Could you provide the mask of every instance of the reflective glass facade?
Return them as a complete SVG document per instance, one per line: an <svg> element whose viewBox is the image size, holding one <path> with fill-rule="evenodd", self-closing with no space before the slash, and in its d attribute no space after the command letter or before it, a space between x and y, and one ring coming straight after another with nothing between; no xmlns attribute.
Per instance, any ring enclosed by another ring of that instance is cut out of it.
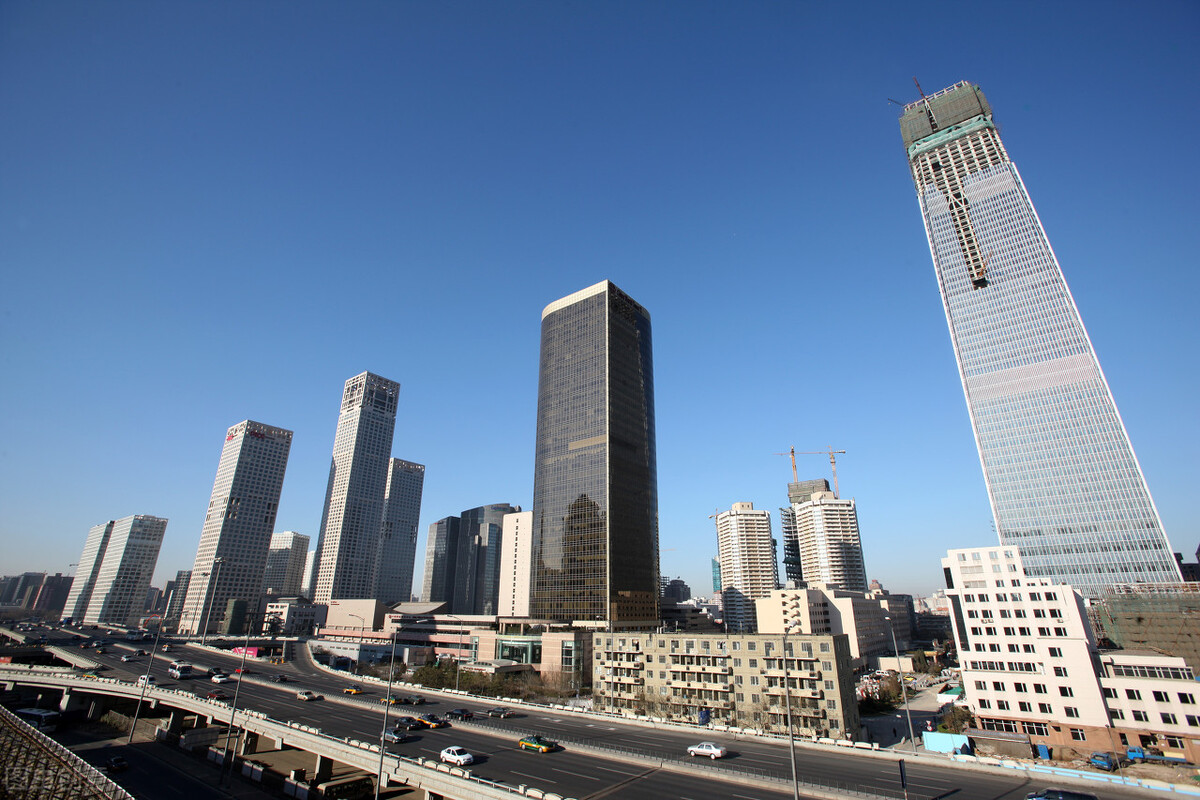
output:
<svg viewBox="0 0 1200 800"><path fill-rule="evenodd" d="M1062 272L1015 165L1009 160L992 119L991 108L979 88L964 81L905 108L901 125L1001 544L1019 546L1027 574L1070 583L1084 595L1098 596L1114 583L1180 580L1177 566L1112 396Z"/></svg>
<svg viewBox="0 0 1200 800"><path fill-rule="evenodd" d="M530 612L533 617L562 620L608 620L632 624L658 621L658 525L650 314L611 282L605 281L549 305L543 313L542 324L533 516L533 573Z"/></svg>

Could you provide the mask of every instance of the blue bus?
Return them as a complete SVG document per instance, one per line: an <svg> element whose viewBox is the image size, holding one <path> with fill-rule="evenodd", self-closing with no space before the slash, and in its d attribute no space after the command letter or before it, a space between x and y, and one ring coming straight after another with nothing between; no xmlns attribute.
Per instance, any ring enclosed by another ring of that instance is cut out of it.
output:
<svg viewBox="0 0 1200 800"><path fill-rule="evenodd" d="M61 719L61 713L53 710L34 708L16 709L15 714L22 720L34 728L44 733L55 731Z"/></svg>

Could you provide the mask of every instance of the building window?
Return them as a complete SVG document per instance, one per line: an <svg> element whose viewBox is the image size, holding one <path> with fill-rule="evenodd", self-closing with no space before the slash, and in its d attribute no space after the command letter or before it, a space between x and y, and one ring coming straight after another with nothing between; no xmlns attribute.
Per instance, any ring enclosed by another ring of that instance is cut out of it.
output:
<svg viewBox="0 0 1200 800"><path fill-rule="evenodd" d="M1176 716L1172 713L1164 712L1160 714L1161 719L1164 724L1173 725L1177 724Z"/></svg>
<svg viewBox="0 0 1200 800"><path fill-rule="evenodd" d="M1008 701L1004 700L997 700L997 709L1006 711L1009 710L1009 705Z"/></svg>
<svg viewBox="0 0 1200 800"><path fill-rule="evenodd" d="M1037 722L1025 722L1022 723L1025 733L1032 736L1048 736L1048 727L1047 723Z"/></svg>
<svg viewBox="0 0 1200 800"><path fill-rule="evenodd" d="M1182 692L1178 694L1180 703L1185 704L1195 704L1194 696L1189 693L1182 693Z"/></svg>
<svg viewBox="0 0 1200 800"><path fill-rule="evenodd" d="M1102 691L1105 698L1113 699L1116 697L1116 693L1114 689L1110 687L1103 687Z"/></svg>
<svg viewBox="0 0 1200 800"><path fill-rule="evenodd" d="M990 700L986 699L979 699L978 704L979 708L984 709L990 709L991 707Z"/></svg>
<svg viewBox="0 0 1200 800"><path fill-rule="evenodd" d="M1179 749L1184 748L1184 743L1182 738L1174 736L1164 736L1168 747Z"/></svg>
<svg viewBox="0 0 1200 800"><path fill-rule="evenodd" d="M1128 699L1137 700L1141 700L1140 691L1136 689L1126 689L1126 695Z"/></svg>
<svg viewBox="0 0 1200 800"><path fill-rule="evenodd" d="M1032 707L1030 702L1020 701L1018 704L1020 712L1031 713L1032 711Z"/></svg>
<svg viewBox="0 0 1200 800"><path fill-rule="evenodd" d="M1148 722L1148 717L1145 711L1139 710L1133 710L1132 715L1134 720L1140 722Z"/></svg>
<svg viewBox="0 0 1200 800"><path fill-rule="evenodd" d="M1014 691L1020 693L1027 693L1027 688L1026 684L1018 682L1019 683L1014 683Z"/></svg>
<svg viewBox="0 0 1200 800"><path fill-rule="evenodd" d="M1084 729L1079 729L1071 728L1070 732L1072 740L1079 741L1086 741L1086 735Z"/></svg>
<svg viewBox="0 0 1200 800"><path fill-rule="evenodd" d="M1200 716L1194 715L1186 715L1186 721L1189 727L1200 727Z"/></svg>
<svg viewBox="0 0 1200 800"><path fill-rule="evenodd" d="M1115 720L1124 720L1124 715L1122 710L1118 709L1112 709L1110 712L1110 717Z"/></svg>
<svg viewBox="0 0 1200 800"><path fill-rule="evenodd" d="M1050 647L1048 651L1051 657L1060 658L1062 657L1062 652L1061 648L1057 647Z"/></svg>
<svg viewBox="0 0 1200 800"><path fill-rule="evenodd" d="M1156 702L1168 702L1168 694L1164 691L1155 690L1153 693L1153 697Z"/></svg>
<svg viewBox="0 0 1200 800"><path fill-rule="evenodd" d="M978 690L986 690L987 685L985 681L979 680L975 680L975 688Z"/></svg>
<svg viewBox="0 0 1200 800"><path fill-rule="evenodd" d="M1034 688L1034 692L1040 694L1047 694L1047 687L1043 684L1038 684L1033 684Z"/></svg>
<svg viewBox="0 0 1200 800"><path fill-rule="evenodd" d="M1067 686L1059 686L1060 696L1067 697L1073 697L1073 691L1071 687Z"/></svg>
<svg viewBox="0 0 1200 800"><path fill-rule="evenodd" d="M1067 677L1068 673L1066 668L1061 666L1054 666L1054 675L1058 677Z"/></svg>
<svg viewBox="0 0 1200 800"><path fill-rule="evenodd" d="M1040 713L1048 715L1052 713L1051 705L1047 703L1039 703L1038 705Z"/></svg>
<svg viewBox="0 0 1200 800"><path fill-rule="evenodd" d="M1068 707L1064 707L1065 715L1070 718L1079 718L1079 713L1076 708L1067 706Z"/></svg>

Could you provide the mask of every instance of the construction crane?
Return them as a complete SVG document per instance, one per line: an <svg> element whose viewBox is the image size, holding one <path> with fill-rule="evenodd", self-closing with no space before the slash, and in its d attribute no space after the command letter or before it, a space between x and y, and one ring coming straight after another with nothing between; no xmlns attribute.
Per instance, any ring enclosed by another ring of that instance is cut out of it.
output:
<svg viewBox="0 0 1200 800"><path fill-rule="evenodd" d="M805 455L803 454L823 455L828 454L831 464L832 473L834 484L834 490L835 498L840 496L839 493L835 454L845 454L846 450L833 450L831 446L825 451L795 451L793 446L787 453L774 453L777 455L786 456L790 456L793 475L793 482L798 482L798 476L795 458L797 454Z"/></svg>

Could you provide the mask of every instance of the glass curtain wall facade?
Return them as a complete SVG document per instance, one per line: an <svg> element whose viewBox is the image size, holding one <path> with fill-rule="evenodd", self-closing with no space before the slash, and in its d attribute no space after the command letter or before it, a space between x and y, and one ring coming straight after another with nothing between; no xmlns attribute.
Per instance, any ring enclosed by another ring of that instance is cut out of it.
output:
<svg viewBox="0 0 1200 800"><path fill-rule="evenodd" d="M375 565L374 590L372 596L387 605L411 600L420 511L426 466L392 457L389 464L382 522Z"/></svg>
<svg viewBox="0 0 1200 800"><path fill-rule="evenodd" d="M1070 583L1087 596L1101 596L1111 584L1180 580L1171 549L1108 385L1048 239L1015 165L1010 161L993 122L991 107L977 85L962 82L906 106L900 121L1000 541L1020 548L1027 574Z"/></svg>
<svg viewBox="0 0 1200 800"><path fill-rule="evenodd" d="M534 617L558 620L607 620L612 624L656 623L658 616L658 522L650 314L611 282L604 281L546 306L542 321L533 513L533 570L530 611Z"/></svg>

